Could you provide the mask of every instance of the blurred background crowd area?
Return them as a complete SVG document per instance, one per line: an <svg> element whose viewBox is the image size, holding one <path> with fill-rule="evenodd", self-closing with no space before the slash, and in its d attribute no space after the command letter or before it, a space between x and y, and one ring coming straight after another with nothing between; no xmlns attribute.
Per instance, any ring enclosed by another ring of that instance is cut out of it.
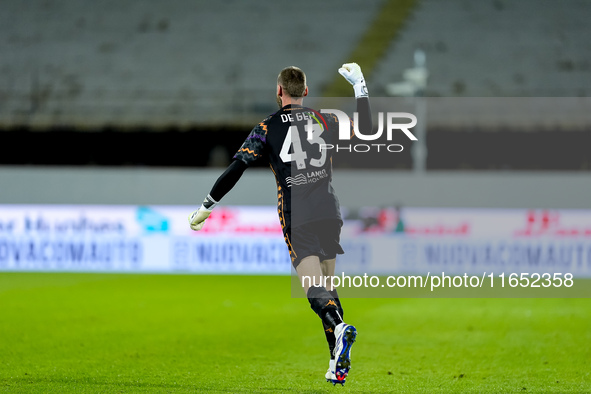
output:
<svg viewBox="0 0 591 394"><path fill-rule="evenodd" d="M591 2L584 0L379 0L271 2L267 1L133 0L1 0L0 5L0 117L1 165L53 165L219 167L227 165L251 128L264 117L276 110L275 87L277 72L287 65L297 65L307 72L310 95L317 97L352 97L352 89L336 72L341 63L355 61L361 65L372 97L408 96L408 100L460 98L464 111L439 111L430 104L424 115L427 170L591 170L591 104L591 48L587 41L591 34ZM349 168L384 168L360 155L347 155L334 165ZM406 149L388 162L389 169L412 170L412 150ZM489 103L483 98L495 98L494 112L486 113ZM522 98L523 108L516 108L511 98Z"/></svg>

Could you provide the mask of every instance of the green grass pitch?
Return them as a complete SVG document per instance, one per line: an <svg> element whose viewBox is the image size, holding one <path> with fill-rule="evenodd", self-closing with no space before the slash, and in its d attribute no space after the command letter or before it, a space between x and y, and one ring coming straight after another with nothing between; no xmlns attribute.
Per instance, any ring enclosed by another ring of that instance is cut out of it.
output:
<svg viewBox="0 0 591 394"><path fill-rule="evenodd" d="M262 276L235 276L2 273L0 277L0 392L44 393L227 392L353 393L414 392L473 393L526 392L591 393L591 299L344 299L345 320L357 326L359 335L352 352L352 368L346 385L334 387L323 380L329 358L320 320L310 310L307 300L290 298L290 277Z"/></svg>

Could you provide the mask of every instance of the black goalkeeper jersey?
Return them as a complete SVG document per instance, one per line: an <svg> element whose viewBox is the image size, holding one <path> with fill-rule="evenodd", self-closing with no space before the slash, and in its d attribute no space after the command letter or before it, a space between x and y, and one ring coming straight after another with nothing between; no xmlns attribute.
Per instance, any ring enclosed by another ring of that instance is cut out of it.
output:
<svg viewBox="0 0 591 394"><path fill-rule="evenodd" d="M297 105L286 105L274 114L266 118L253 129L234 157L249 165L260 159L267 160L276 178L278 198L278 214L284 233L295 227L318 220L331 219L341 220L339 202L331 184L332 176L332 148L338 144L339 127L337 117L331 114L321 114L315 110ZM348 126L352 132L352 122Z"/></svg>

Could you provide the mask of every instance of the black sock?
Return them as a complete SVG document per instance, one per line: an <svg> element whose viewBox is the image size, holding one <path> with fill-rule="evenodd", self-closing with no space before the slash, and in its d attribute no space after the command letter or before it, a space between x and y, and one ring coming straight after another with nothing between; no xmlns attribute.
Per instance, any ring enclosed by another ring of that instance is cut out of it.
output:
<svg viewBox="0 0 591 394"><path fill-rule="evenodd" d="M320 317L327 328L334 330L337 325L343 322L341 315L339 313L339 308L337 302L327 290L321 286L316 287L310 287L307 293L307 296L311 306L315 313Z"/></svg>
<svg viewBox="0 0 591 394"><path fill-rule="evenodd" d="M329 348L330 358L334 358L333 352L336 345L336 338L334 333L334 329L328 326L323 322L324 331ZM333 298L337 304L337 308L342 320L344 316L343 310L336 290L333 290L328 292Z"/></svg>
<svg viewBox="0 0 591 394"><path fill-rule="evenodd" d="M324 331L328 345L331 359L334 358L333 352L336 345L336 339L333 328L328 327L323 321L323 325Z"/></svg>
<svg viewBox="0 0 591 394"><path fill-rule="evenodd" d="M337 305L338 311L341 317L341 319L344 319L344 313L338 294L336 290L331 290L333 291L329 291L329 293L333 298L335 301Z"/></svg>

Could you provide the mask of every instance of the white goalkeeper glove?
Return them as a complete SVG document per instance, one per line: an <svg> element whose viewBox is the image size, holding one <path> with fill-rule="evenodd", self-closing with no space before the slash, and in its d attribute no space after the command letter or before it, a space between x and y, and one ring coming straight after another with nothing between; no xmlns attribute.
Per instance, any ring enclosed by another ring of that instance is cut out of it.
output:
<svg viewBox="0 0 591 394"><path fill-rule="evenodd" d="M356 98L363 97L368 97L368 92L364 77L360 67L357 63L348 63L341 65L343 66L337 70L347 81L353 85L354 90Z"/></svg>
<svg viewBox="0 0 591 394"><path fill-rule="evenodd" d="M205 220L209 217L213 209L217 205L217 201L213 200L210 195L208 195L199 209L193 212L188 218L191 229L197 231L201 230L205 224Z"/></svg>

